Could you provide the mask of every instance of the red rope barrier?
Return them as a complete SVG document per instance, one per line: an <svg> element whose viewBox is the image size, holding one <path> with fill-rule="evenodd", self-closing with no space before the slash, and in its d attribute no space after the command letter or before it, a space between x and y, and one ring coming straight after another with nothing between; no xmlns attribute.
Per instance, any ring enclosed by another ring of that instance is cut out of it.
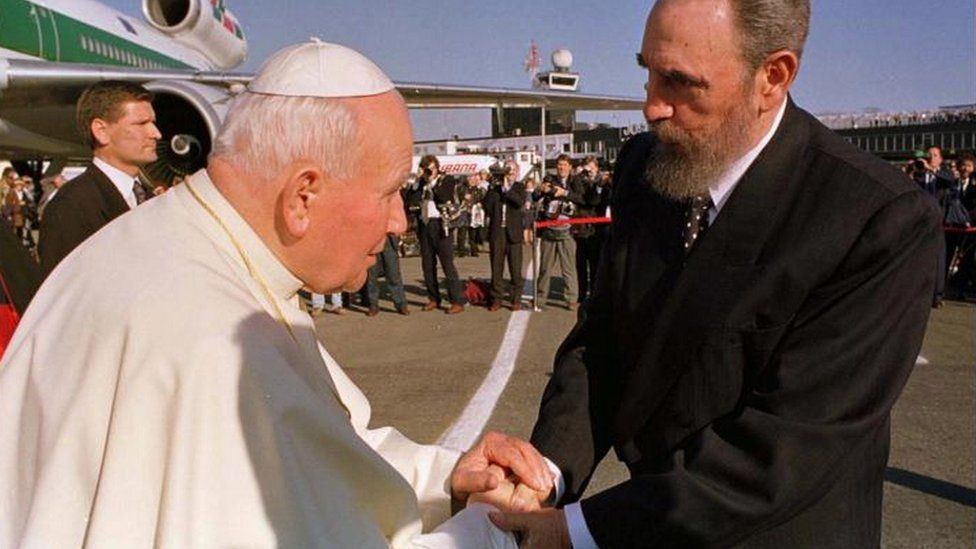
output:
<svg viewBox="0 0 976 549"><path fill-rule="evenodd" d="M559 226L563 226L587 224L609 224L612 218L606 217L588 217L586 218L576 218L564 220L555 220L536 222L534 226L538 229ZM960 227L944 226L944 231L947 233L970 234L976 234L976 227Z"/></svg>
<svg viewBox="0 0 976 549"><path fill-rule="evenodd" d="M534 226L538 229L557 226L562 226L586 224L608 224L611 222L611 218L607 217L590 217L586 218L578 218L563 220L556 220L536 222Z"/></svg>

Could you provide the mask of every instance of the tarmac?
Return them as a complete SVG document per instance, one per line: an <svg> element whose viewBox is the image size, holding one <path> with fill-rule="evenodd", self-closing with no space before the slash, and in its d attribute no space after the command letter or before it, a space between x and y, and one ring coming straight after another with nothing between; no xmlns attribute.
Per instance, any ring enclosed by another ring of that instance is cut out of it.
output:
<svg viewBox="0 0 976 549"><path fill-rule="evenodd" d="M419 258L413 257L400 260L411 311L409 317L396 314L388 298L382 300L380 315L368 318L363 307L354 304L341 315L324 313L316 319L317 332L327 348L370 399L373 411L372 426L392 425L416 441L426 443L455 443L477 436L481 427L527 438L537 415L541 394L551 374L554 352L575 322L575 314L556 301L543 312L488 311L483 307L470 306L460 315L447 315L442 311L420 312L420 307L425 301ZM893 548L972 548L976 543L976 309L974 303L949 302L931 313L921 356L893 412L891 453L886 474L882 546ZM592 494L627 479L627 472L610 453L597 471L586 493ZM456 263L462 277L490 278L487 252L475 258L457 258ZM513 336L523 324L525 328L520 348ZM558 280L553 280L553 292L559 291Z"/></svg>

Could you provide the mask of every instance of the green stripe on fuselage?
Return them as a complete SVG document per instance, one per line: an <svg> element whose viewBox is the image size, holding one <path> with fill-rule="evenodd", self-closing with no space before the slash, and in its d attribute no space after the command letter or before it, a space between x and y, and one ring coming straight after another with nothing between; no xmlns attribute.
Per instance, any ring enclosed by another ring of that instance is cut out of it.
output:
<svg viewBox="0 0 976 549"><path fill-rule="evenodd" d="M193 67L175 59L83 22L25 0L0 0L0 47L51 61L147 68L169 68L184 69Z"/></svg>

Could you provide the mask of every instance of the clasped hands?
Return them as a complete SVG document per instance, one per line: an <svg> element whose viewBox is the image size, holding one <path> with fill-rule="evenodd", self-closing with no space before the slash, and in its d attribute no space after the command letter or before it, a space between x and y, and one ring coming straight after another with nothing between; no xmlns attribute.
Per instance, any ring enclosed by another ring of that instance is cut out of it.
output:
<svg viewBox="0 0 976 549"><path fill-rule="evenodd" d="M490 504L500 510L489 515L492 522L501 529L515 534L522 547L571 547L563 511L546 506L555 490L553 477L544 458L531 444L523 440L498 433L488 433L459 460L452 474L452 505L456 511L471 501Z"/></svg>

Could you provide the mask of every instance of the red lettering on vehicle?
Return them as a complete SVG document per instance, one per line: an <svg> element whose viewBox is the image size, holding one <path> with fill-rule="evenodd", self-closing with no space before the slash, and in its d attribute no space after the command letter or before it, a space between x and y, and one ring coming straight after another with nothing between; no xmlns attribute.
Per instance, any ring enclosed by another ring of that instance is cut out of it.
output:
<svg viewBox="0 0 976 549"><path fill-rule="evenodd" d="M472 163L467 164L452 164L443 166L442 171L449 174L468 173L473 173L477 171L477 165Z"/></svg>

